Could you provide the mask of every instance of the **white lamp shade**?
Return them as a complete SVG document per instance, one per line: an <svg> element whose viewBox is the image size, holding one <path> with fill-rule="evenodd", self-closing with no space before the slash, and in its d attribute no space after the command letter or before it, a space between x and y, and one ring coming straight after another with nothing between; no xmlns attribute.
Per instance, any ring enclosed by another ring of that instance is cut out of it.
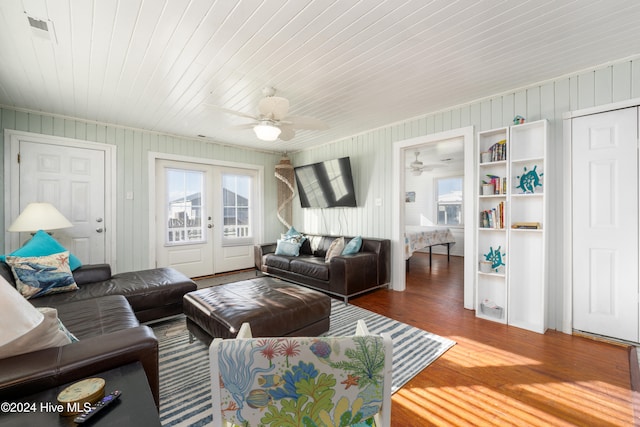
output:
<svg viewBox="0 0 640 427"><path fill-rule="evenodd" d="M279 127L268 124L258 124L253 128L256 135L260 140L267 141L275 141L281 133L281 129Z"/></svg>
<svg viewBox="0 0 640 427"><path fill-rule="evenodd" d="M30 203L10 226L8 231L13 232L34 232L40 230L52 230L71 227L74 225L66 219L51 203Z"/></svg>

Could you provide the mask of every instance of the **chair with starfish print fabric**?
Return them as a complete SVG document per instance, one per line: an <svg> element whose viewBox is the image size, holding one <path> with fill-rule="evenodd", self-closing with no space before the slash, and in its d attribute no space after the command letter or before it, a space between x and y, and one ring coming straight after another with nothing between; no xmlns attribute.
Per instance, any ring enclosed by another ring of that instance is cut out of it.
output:
<svg viewBox="0 0 640 427"><path fill-rule="evenodd" d="M360 319L354 336L316 337L251 338L250 325L245 323L235 339L214 339L209 348L213 402L213 425L250 427L267 426L299 426L310 427L367 426L390 427L391 395L392 343L388 334L370 335L365 323Z"/></svg>

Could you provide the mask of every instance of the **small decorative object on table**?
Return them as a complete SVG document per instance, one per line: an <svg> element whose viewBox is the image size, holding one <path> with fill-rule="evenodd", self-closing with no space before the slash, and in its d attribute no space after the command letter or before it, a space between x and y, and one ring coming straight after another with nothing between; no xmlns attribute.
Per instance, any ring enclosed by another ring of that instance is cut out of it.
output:
<svg viewBox="0 0 640 427"><path fill-rule="evenodd" d="M516 115L513 120L513 124L515 125L519 124L523 124L525 122L525 118L524 117L520 115Z"/></svg>
<svg viewBox="0 0 640 427"><path fill-rule="evenodd" d="M84 410L85 403L92 404L96 402L104 396L105 380L101 378L90 378L76 382L67 387L60 392L57 397L58 403L64 405L61 415L68 416L78 414Z"/></svg>

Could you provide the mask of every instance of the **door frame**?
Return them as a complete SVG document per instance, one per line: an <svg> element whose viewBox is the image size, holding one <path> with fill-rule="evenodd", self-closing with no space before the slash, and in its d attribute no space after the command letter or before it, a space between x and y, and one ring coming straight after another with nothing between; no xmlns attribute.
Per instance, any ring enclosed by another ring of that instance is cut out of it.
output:
<svg viewBox="0 0 640 427"><path fill-rule="evenodd" d="M572 139L573 133L572 122L573 118L602 113L619 109L634 107L640 107L640 98L632 99L579 110L570 111L563 114L563 158L562 162L563 202L562 211L563 209L562 262L564 266L562 274L562 298L563 296L561 327L562 333L573 334L573 272L571 267L573 260L572 242L573 242L572 224L573 212L572 207L573 203L572 182Z"/></svg>
<svg viewBox="0 0 640 427"><path fill-rule="evenodd" d="M70 138L9 129L5 129L4 136L4 188L5 216L4 220L5 254L20 246L19 233L11 233L7 231L12 221L20 214L19 191L12 191L12 188L19 188L19 164L15 160L19 154L21 140L26 139L32 142L63 147L98 150L104 152L105 170L104 182L105 200L105 212L104 227L109 231L105 236L105 262L112 265L116 264L116 238L117 234L116 207L116 198L107 196L113 194L116 187L116 146L102 143Z"/></svg>
<svg viewBox="0 0 640 427"><path fill-rule="evenodd" d="M473 250L475 246L475 235L473 228L475 217L473 179L475 173L474 158L475 160L474 126L465 127L395 142L393 146L392 203L392 260L391 264L392 284L393 290L404 291L406 287L406 278L404 254L405 200L405 152L416 147L442 140L458 138L463 138L464 150L464 212L464 236L465 240L464 249L464 308L474 309L475 291L474 269L475 265Z"/></svg>
<svg viewBox="0 0 640 427"><path fill-rule="evenodd" d="M195 157L156 152L148 152L149 192L149 217L148 221L149 227L149 268L155 268L157 260L156 251L156 208L156 171L155 165L157 160L165 160L201 164L219 167L229 167L233 168L255 170L257 173L257 182L258 194L265 194L259 190L264 188L264 166L260 165L211 159L204 159L199 157ZM255 214L257 221L255 232L255 239L259 242L263 241L264 227L264 198L262 195L256 205L257 212Z"/></svg>

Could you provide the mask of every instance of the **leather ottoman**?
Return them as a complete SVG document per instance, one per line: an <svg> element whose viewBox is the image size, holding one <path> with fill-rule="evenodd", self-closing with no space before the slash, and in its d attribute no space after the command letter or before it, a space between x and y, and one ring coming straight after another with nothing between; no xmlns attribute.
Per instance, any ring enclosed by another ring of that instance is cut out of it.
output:
<svg viewBox="0 0 640 427"><path fill-rule="evenodd" d="M262 277L203 289L187 293L183 298L183 309L187 319L187 327L192 334L205 343L209 343L214 338L235 338L243 322L249 322L253 337L313 336L317 336L329 330L331 306L331 298L320 292L271 277Z"/></svg>

